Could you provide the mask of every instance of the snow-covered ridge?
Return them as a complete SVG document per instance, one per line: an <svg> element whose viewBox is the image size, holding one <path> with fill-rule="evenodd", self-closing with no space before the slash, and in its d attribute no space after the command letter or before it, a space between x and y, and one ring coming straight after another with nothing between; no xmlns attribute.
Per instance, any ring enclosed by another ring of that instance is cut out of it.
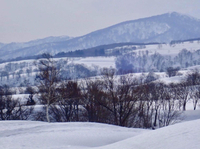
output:
<svg viewBox="0 0 200 149"><path fill-rule="evenodd" d="M168 12L168 14L170 17L175 16L183 17L184 19L184 17L187 18L192 19L196 21L200 21L200 19L194 17L190 15L181 13L173 12Z"/></svg>

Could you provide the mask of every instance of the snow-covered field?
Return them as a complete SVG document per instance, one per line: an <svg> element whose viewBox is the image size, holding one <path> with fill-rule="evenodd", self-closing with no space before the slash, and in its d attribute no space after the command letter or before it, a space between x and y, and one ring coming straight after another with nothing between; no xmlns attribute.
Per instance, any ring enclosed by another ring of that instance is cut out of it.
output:
<svg viewBox="0 0 200 149"><path fill-rule="evenodd" d="M115 57L113 56L111 57L94 57L80 58L76 58L69 60L69 63L82 64L83 64L89 67L96 66L100 67L101 68L111 68L109 67L115 68Z"/></svg>
<svg viewBox="0 0 200 149"><path fill-rule="evenodd" d="M126 128L115 126L105 124L91 123L48 123L42 122L20 121L2 121L0 124L0 148L5 149L76 149L91 148L108 145L128 138L136 136L143 133L148 132L148 130L136 129L130 128Z"/></svg>
<svg viewBox="0 0 200 149"><path fill-rule="evenodd" d="M130 128L126 128L115 126L103 124L93 123L49 123L42 122L20 121L4 121L0 122L0 144L2 149L68 149L88 149L92 148L103 149L189 149L195 149L199 148L200 136L199 131L200 133L200 120L195 120L193 121L185 122L173 125L163 128L155 130L146 130Z"/></svg>

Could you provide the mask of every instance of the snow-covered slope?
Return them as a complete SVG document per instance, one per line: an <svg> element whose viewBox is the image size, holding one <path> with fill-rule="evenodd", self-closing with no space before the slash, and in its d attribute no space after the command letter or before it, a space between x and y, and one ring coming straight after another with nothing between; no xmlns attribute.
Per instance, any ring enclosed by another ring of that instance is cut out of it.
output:
<svg viewBox="0 0 200 149"><path fill-rule="evenodd" d="M200 133L200 120L196 120L194 121L186 122L177 124L163 128L159 129L155 131L148 132L128 139L117 143L106 146L100 147L97 149L190 149L195 149L199 148L200 136L199 131Z"/></svg>
<svg viewBox="0 0 200 149"><path fill-rule="evenodd" d="M147 18L124 22L92 33L82 37L78 40L81 41L86 40L86 39L98 38L98 41L94 39L93 40L93 44L98 43L98 42L102 45L105 44L121 42L133 42L137 43L150 42L169 42L172 40L181 40L186 39L195 38L199 37L200 27L199 29L200 20L195 19L188 16L173 12Z"/></svg>
<svg viewBox="0 0 200 149"><path fill-rule="evenodd" d="M25 48L30 47L38 46L42 44L51 43L63 41L68 41L66 40L72 39L72 37L66 36L60 36L56 37L50 36L52 37L49 37L41 39L34 40L27 42L16 43L14 42L7 44L0 43L0 54L1 56L6 55L12 54L15 50L21 49Z"/></svg>
<svg viewBox="0 0 200 149"><path fill-rule="evenodd" d="M92 148L97 149L189 149L187 148L195 149L199 148L200 136L200 120L191 121L180 123L159 129L155 130L146 130L130 128L125 128L111 125L94 123L48 123L42 122L20 121L0 121L0 140L1 148L6 149L72 149L88 149Z"/></svg>
<svg viewBox="0 0 200 149"><path fill-rule="evenodd" d="M93 123L49 123L42 122L20 121L0 121L0 148L5 149L81 149L85 148L86 149L95 147L102 146L126 139L140 134L145 132L149 130L147 130L128 128L119 127L110 125Z"/></svg>
<svg viewBox="0 0 200 149"><path fill-rule="evenodd" d="M76 50L85 49L101 45L116 43L127 42L141 43L148 42L169 42L173 40L181 40L195 38L200 38L200 20L184 15L178 13L172 12L174 13L168 13L161 15L130 21L120 23L107 28L96 31L83 36L60 42L52 42L38 45L21 49L16 50L14 55L4 53L4 58L11 58L18 57L23 56L21 57L39 54L46 52L54 54L64 51L63 52ZM0 57L2 57L2 53L0 51Z"/></svg>

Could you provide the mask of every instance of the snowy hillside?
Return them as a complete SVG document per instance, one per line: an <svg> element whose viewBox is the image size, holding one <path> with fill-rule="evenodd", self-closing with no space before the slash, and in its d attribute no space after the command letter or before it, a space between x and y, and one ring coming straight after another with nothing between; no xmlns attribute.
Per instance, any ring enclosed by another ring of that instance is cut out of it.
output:
<svg viewBox="0 0 200 149"><path fill-rule="evenodd" d="M129 42L138 43L161 42L169 42L173 40L182 40L195 38L199 38L200 30L200 20L184 15L175 12L156 16L130 21L120 23L107 28L96 31L80 37L78 37L68 40L56 42L51 42L33 46L30 46L22 48L18 47L18 48L12 56L11 53L7 53L6 54L4 50L0 50L0 57L4 59L10 58L23 57L27 56L40 54L46 52L53 54L59 53L60 52L64 52L85 49L101 45L116 43ZM12 48L7 48L8 51L12 50Z"/></svg>
<svg viewBox="0 0 200 149"><path fill-rule="evenodd" d="M159 129L155 131L148 132L128 139L123 141L112 144L107 146L100 147L97 149L189 149L187 148L195 149L199 148L200 135L199 134L200 129L199 124L200 126L200 120L196 120L194 121L186 122Z"/></svg>
<svg viewBox="0 0 200 149"><path fill-rule="evenodd" d="M174 43L168 44L157 44L139 45L129 45L121 46L111 49L107 49L106 52L117 51L115 50L120 50L124 52L124 51L126 52L121 54L124 54L133 52L138 54L139 55L148 51L148 54L151 55L157 53L161 54L162 55L168 55L173 56L177 55L184 49L189 50L187 51L193 52L199 50L200 50L200 40L195 40L193 41L187 41Z"/></svg>
<svg viewBox="0 0 200 149"><path fill-rule="evenodd" d="M49 123L42 122L20 121L0 121L0 140L1 148L8 149L74 149L88 149L92 148L97 149L170 149L189 149L187 148L195 149L199 148L200 134L199 135L200 127L200 120L191 121L180 123L159 129L155 130L147 130L130 128L126 128L115 126L103 124L93 123Z"/></svg>
<svg viewBox="0 0 200 149"><path fill-rule="evenodd" d="M136 129L130 128L126 128L115 126L103 124L93 123L51 123L24 121L0 121L0 140L1 148L8 149L49 149L83 149L83 148L87 149L114 143L143 133L148 132L148 130Z"/></svg>
<svg viewBox="0 0 200 149"><path fill-rule="evenodd" d="M148 72L153 70L155 72L165 72L167 68L171 67L184 69L193 66L200 65L200 44L199 40L195 40L197 41L191 41L181 42L166 44L159 44L140 46L129 46L119 47L109 50L112 51L119 50L123 51L127 51L127 52L117 57L116 62L116 68L119 70L137 72Z"/></svg>
<svg viewBox="0 0 200 149"><path fill-rule="evenodd" d="M22 49L24 48L37 46L42 44L51 43L57 42L64 41L71 39L72 39L72 37L66 36L60 36L56 37L50 36L52 37L48 37L41 39L34 40L27 42L16 43L14 42L6 44L0 43L0 54L1 56L6 55L12 54L15 50Z"/></svg>

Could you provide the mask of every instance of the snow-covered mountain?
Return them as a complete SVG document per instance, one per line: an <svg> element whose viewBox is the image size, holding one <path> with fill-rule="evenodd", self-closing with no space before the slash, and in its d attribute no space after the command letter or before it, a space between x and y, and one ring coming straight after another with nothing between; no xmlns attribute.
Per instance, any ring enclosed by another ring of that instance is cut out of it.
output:
<svg viewBox="0 0 200 149"><path fill-rule="evenodd" d="M6 44L2 43L0 43L0 54L1 56L5 55L9 55L8 56L14 52L16 51L14 50L19 50L20 52L20 49L36 46L37 46L48 43L58 42L62 41L66 41L70 39L72 39L72 37L66 36L57 36L59 37L49 36L51 37L47 37L42 39L38 39L27 42L14 42Z"/></svg>
<svg viewBox="0 0 200 149"><path fill-rule="evenodd" d="M200 38L200 20L194 18L189 16L180 14L175 12L172 13L168 13L147 18L140 19L136 20L123 22L104 29L99 30L80 37L73 38L73 39L56 42L47 42L43 44L36 45L17 49L14 54L10 55L12 53L5 53L5 50L0 49L0 58L2 55L4 59L9 58L21 57L40 54L46 52L54 54L64 51L63 52L76 50L85 49L101 45L116 43L127 42L141 43L156 42L169 42L173 40L182 40L194 38ZM7 50L11 51L9 48Z"/></svg>
<svg viewBox="0 0 200 149"><path fill-rule="evenodd" d="M108 44L112 43L125 42L143 43L146 42L169 42L173 40L181 40L200 37L199 36L200 30L199 24L200 26L200 20L184 15L174 12L173 12L147 18L136 20L124 22L89 34L85 36L79 38L78 41L82 41L81 42L89 40L90 42L85 43L84 47L85 46L89 46Z"/></svg>

